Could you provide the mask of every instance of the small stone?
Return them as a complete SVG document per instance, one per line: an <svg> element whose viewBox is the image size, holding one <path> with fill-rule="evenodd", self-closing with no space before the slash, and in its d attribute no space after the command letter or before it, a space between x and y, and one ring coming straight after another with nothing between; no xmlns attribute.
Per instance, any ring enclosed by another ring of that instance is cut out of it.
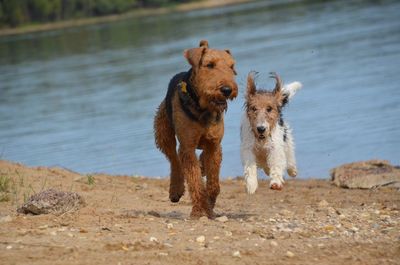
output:
<svg viewBox="0 0 400 265"><path fill-rule="evenodd" d="M225 231L225 235L230 237L231 236L233 235L231 231Z"/></svg>
<svg viewBox="0 0 400 265"><path fill-rule="evenodd" d="M10 215L6 215L8 216L4 216L0 218L0 223L4 223L12 221L12 219Z"/></svg>
<svg viewBox="0 0 400 265"><path fill-rule="evenodd" d="M167 247L171 248L174 246L172 244L168 243L164 243L164 246Z"/></svg>
<svg viewBox="0 0 400 265"><path fill-rule="evenodd" d="M279 213L283 216L289 216L293 213L291 211L284 209Z"/></svg>
<svg viewBox="0 0 400 265"><path fill-rule="evenodd" d="M326 207L330 204L325 200L323 200L319 202L318 205L320 207Z"/></svg>
<svg viewBox="0 0 400 265"><path fill-rule="evenodd" d="M5 248L8 250L12 249L12 247L13 246L9 245Z"/></svg>
<svg viewBox="0 0 400 265"><path fill-rule="evenodd" d="M167 225L167 229L172 229L174 227L172 223L168 223Z"/></svg>
<svg viewBox="0 0 400 265"><path fill-rule="evenodd" d="M168 253L162 252L158 253L159 256L168 256Z"/></svg>
<svg viewBox="0 0 400 265"><path fill-rule="evenodd" d="M350 231L351 230L353 232L358 232L359 230L359 228L355 227L351 227Z"/></svg>
<svg viewBox="0 0 400 265"><path fill-rule="evenodd" d="M199 221L205 223L203 222L208 222L209 221L208 217L204 216L203 216L199 218Z"/></svg>
<svg viewBox="0 0 400 265"><path fill-rule="evenodd" d="M287 251L286 254L287 257L291 258L295 256L293 252L289 251Z"/></svg>
<svg viewBox="0 0 400 265"><path fill-rule="evenodd" d="M158 239L155 237L150 237L149 241L150 239L150 242L158 242Z"/></svg>
<svg viewBox="0 0 400 265"><path fill-rule="evenodd" d="M271 246L276 247L278 246L278 243L277 242L272 240L270 243Z"/></svg>
<svg viewBox="0 0 400 265"><path fill-rule="evenodd" d="M43 230L48 228L50 226L46 225L41 225L43 226L39 226L38 229Z"/></svg>
<svg viewBox="0 0 400 265"><path fill-rule="evenodd" d="M219 223L220 222L224 223L228 221L228 217L224 215L224 216L217 217L216 219Z"/></svg>
<svg viewBox="0 0 400 265"><path fill-rule="evenodd" d="M50 235L55 236L57 236L57 232L56 231L52 231L51 230Z"/></svg>
<svg viewBox="0 0 400 265"><path fill-rule="evenodd" d="M202 236L198 236L196 239L196 242L200 243L204 243L205 241L205 236L201 235Z"/></svg>
<svg viewBox="0 0 400 265"><path fill-rule="evenodd" d="M232 254L233 257L241 258L241 256L240 251L234 251Z"/></svg>

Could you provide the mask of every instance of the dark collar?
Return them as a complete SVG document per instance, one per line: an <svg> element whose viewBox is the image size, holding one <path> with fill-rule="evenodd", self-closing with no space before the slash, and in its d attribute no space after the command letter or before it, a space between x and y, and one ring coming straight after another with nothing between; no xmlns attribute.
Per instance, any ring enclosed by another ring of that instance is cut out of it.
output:
<svg viewBox="0 0 400 265"><path fill-rule="evenodd" d="M202 109L199 104L199 98L194 87L191 85L190 78L192 73L192 69L190 69L183 78L181 82L178 83L178 93L181 106L186 115L192 120L198 122L207 124L211 122L217 122L221 120L221 114L218 114L217 117L213 118L211 113L207 110Z"/></svg>

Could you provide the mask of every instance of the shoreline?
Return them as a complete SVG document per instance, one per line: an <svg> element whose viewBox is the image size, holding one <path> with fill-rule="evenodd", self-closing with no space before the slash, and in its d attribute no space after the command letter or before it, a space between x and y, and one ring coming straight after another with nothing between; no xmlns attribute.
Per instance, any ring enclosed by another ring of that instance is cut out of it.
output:
<svg viewBox="0 0 400 265"><path fill-rule="evenodd" d="M28 25L15 28L8 28L0 29L0 37L7 36L18 35L64 29L99 24L119 21L131 18L139 18L149 16L156 16L175 13L179 13L197 10L215 8L225 6L236 5L245 3L254 2L254 0L223 0L219 1L208 0L204 1L179 4L168 7L150 8L140 8L121 14L116 14L97 17L92 17L75 19L48 23Z"/></svg>

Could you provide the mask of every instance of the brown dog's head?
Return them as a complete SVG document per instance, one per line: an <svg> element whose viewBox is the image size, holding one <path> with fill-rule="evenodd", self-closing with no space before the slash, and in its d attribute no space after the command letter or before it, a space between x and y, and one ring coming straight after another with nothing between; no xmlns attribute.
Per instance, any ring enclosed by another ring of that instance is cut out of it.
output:
<svg viewBox="0 0 400 265"><path fill-rule="evenodd" d="M279 76L272 72L270 76L276 80L275 88L271 91L263 90L257 90L256 87L254 77L254 71L248 75L247 84L246 100L245 104L246 110L253 133L258 140L263 140L270 135L273 129L280 120L281 118L281 108L287 103L289 95L283 92L283 85Z"/></svg>
<svg viewBox="0 0 400 265"><path fill-rule="evenodd" d="M184 55L192 67L191 84L194 87L199 98L199 106L203 109L213 112L222 112L227 109L227 101L228 99L232 100L238 95L238 87L235 81L236 72L234 68L235 62L229 50L218 50L209 48L207 40L201 40L199 48L193 48L184 51Z"/></svg>

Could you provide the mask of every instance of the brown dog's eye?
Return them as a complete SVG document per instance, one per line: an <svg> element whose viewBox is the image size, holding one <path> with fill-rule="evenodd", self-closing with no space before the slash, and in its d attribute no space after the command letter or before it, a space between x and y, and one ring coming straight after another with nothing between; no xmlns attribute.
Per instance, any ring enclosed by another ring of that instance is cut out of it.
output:
<svg viewBox="0 0 400 265"><path fill-rule="evenodd" d="M206 66L208 67L206 68L212 69L216 66L215 65L213 62L208 63Z"/></svg>
<svg viewBox="0 0 400 265"><path fill-rule="evenodd" d="M257 108L255 107L251 107L251 111L256 112L257 110Z"/></svg>
<svg viewBox="0 0 400 265"><path fill-rule="evenodd" d="M269 113L272 111L272 107L267 107L266 111Z"/></svg>
<svg viewBox="0 0 400 265"><path fill-rule="evenodd" d="M237 75L237 73L235 69L234 70L234 65L232 65L231 68L234 74Z"/></svg>

